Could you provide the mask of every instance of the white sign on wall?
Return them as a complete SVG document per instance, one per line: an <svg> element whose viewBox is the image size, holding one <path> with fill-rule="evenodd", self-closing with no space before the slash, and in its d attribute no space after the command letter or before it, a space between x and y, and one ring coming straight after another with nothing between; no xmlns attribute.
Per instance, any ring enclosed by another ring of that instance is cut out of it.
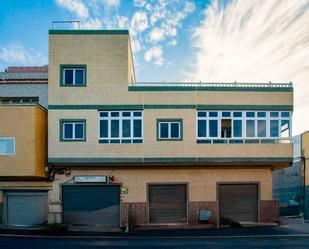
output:
<svg viewBox="0 0 309 249"><path fill-rule="evenodd" d="M75 176L74 178L74 182L77 183L107 183L107 176L103 175L104 176L87 175L83 175L85 176Z"/></svg>

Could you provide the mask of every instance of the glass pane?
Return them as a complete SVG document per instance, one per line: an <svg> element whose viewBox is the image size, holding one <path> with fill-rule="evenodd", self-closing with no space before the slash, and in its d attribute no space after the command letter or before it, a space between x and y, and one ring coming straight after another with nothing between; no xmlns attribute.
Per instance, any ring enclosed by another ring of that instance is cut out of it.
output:
<svg viewBox="0 0 309 249"><path fill-rule="evenodd" d="M131 135L131 121L129 120L122 120L122 137L130 137Z"/></svg>
<svg viewBox="0 0 309 249"><path fill-rule="evenodd" d="M130 117L131 116L131 112L123 112L122 115L124 117Z"/></svg>
<svg viewBox="0 0 309 249"><path fill-rule="evenodd" d="M209 137L218 137L218 120L209 120Z"/></svg>
<svg viewBox="0 0 309 249"><path fill-rule="evenodd" d="M222 117L230 117L231 115L231 113L229 112L222 112Z"/></svg>
<svg viewBox="0 0 309 249"><path fill-rule="evenodd" d="M209 112L209 117L217 117L218 116L218 112Z"/></svg>
<svg viewBox="0 0 309 249"><path fill-rule="evenodd" d="M234 112L233 115L233 117L242 117L242 112Z"/></svg>
<svg viewBox="0 0 309 249"><path fill-rule="evenodd" d="M257 130L258 134L258 137L266 137L266 120L258 120L257 122L258 128L258 132Z"/></svg>
<svg viewBox="0 0 309 249"><path fill-rule="evenodd" d="M198 117L206 117L206 112L198 112Z"/></svg>
<svg viewBox="0 0 309 249"><path fill-rule="evenodd" d="M84 80L84 70L82 69L78 69L76 70L75 71L75 84L78 85L83 85L85 83Z"/></svg>
<svg viewBox="0 0 309 249"><path fill-rule="evenodd" d="M253 120L246 120L246 137L254 137L255 135L255 121Z"/></svg>
<svg viewBox="0 0 309 249"><path fill-rule="evenodd" d="M12 139L1 139L0 142L0 155L3 155L14 154L14 140Z"/></svg>
<svg viewBox="0 0 309 249"><path fill-rule="evenodd" d="M108 112L100 112L100 117L108 117Z"/></svg>
<svg viewBox="0 0 309 249"><path fill-rule="evenodd" d="M281 123L281 137L288 137L290 136L289 132L290 134L289 120L282 120Z"/></svg>
<svg viewBox="0 0 309 249"><path fill-rule="evenodd" d="M84 124L80 123L76 123L78 124L75 124L75 138L80 139L84 138Z"/></svg>
<svg viewBox="0 0 309 249"><path fill-rule="evenodd" d="M103 138L107 138L108 136L108 120L100 120L100 137Z"/></svg>
<svg viewBox="0 0 309 249"><path fill-rule="evenodd" d="M279 113L277 112L270 112L270 117L278 117L279 115Z"/></svg>
<svg viewBox="0 0 309 249"><path fill-rule="evenodd" d="M163 138L168 138L168 123L159 123L160 127L160 136L158 137Z"/></svg>
<svg viewBox="0 0 309 249"><path fill-rule="evenodd" d="M72 139L73 137L73 124L71 123L65 123L64 126L64 137L62 138L68 139Z"/></svg>
<svg viewBox="0 0 309 249"><path fill-rule="evenodd" d="M141 117L142 116L142 112L134 112L133 115L135 117Z"/></svg>
<svg viewBox="0 0 309 249"><path fill-rule="evenodd" d="M142 137L142 120L134 120L133 123L133 137L138 138Z"/></svg>
<svg viewBox="0 0 309 249"><path fill-rule="evenodd" d="M281 117L290 117L290 112L281 112Z"/></svg>
<svg viewBox="0 0 309 249"><path fill-rule="evenodd" d="M207 126L206 128L207 121L205 120L198 120L198 137L206 137L206 132Z"/></svg>
<svg viewBox="0 0 309 249"><path fill-rule="evenodd" d="M255 117L255 112L246 112L246 117Z"/></svg>
<svg viewBox="0 0 309 249"><path fill-rule="evenodd" d="M119 112L111 112L111 117L119 117Z"/></svg>
<svg viewBox="0 0 309 249"><path fill-rule="evenodd" d="M257 115L259 117L266 117L266 112L258 112Z"/></svg>
<svg viewBox="0 0 309 249"><path fill-rule="evenodd" d="M242 120L233 120L233 136L236 137L242 137Z"/></svg>
<svg viewBox="0 0 309 249"><path fill-rule="evenodd" d="M178 123L173 123L169 124L171 125L171 138L180 138L180 123L176 122Z"/></svg>
<svg viewBox="0 0 309 249"><path fill-rule="evenodd" d="M273 137L278 137L279 135L279 121L277 120L270 120L270 136Z"/></svg>
<svg viewBox="0 0 309 249"><path fill-rule="evenodd" d="M64 84L69 85L73 85L73 70L71 69L65 69L64 72Z"/></svg>
<svg viewBox="0 0 309 249"><path fill-rule="evenodd" d="M111 137L114 138L116 137L117 139L119 136L119 120L111 120Z"/></svg>

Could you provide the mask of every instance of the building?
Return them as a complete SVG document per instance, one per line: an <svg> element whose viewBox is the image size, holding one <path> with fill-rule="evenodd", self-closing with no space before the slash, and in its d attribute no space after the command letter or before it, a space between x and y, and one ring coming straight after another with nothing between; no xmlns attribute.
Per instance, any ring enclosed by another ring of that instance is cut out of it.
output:
<svg viewBox="0 0 309 249"><path fill-rule="evenodd" d="M211 210L211 223L218 224L220 217L240 222L273 222L278 220L278 203L272 198L272 170L286 167L293 161L293 146L290 142L293 105L293 84L207 83L154 83L144 84L136 82L129 34L128 30L49 30L48 107L48 164L54 178L49 201L49 222L61 222L72 225L117 227L126 225L129 219L132 225L146 226L167 224L188 225L198 225L200 210Z"/></svg>
<svg viewBox="0 0 309 249"><path fill-rule="evenodd" d="M0 106L0 200L0 224L5 225L40 225L47 222L48 200L48 191L51 187L45 167L47 166L47 110L38 104L32 103L24 103L6 104L2 103Z"/></svg>
<svg viewBox="0 0 309 249"><path fill-rule="evenodd" d="M48 103L47 99L48 95L48 69L46 65L41 67L8 67L4 72L0 72L0 104L16 104L20 103L24 104L31 103L38 103L47 109Z"/></svg>

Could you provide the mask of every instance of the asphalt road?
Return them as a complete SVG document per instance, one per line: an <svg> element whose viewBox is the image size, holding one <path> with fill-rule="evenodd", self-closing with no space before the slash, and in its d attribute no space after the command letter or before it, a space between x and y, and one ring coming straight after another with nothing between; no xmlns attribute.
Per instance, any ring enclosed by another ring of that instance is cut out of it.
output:
<svg viewBox="0 0 309 249"><path fill-rule="evenodd" d="M253 248L294 248L309 248L309 236L285 236L280 237L260 237L256 238L252 237L248 238L238 238L234 237L226 238L204 238L200 237L172 238L103 238L68 238L24 237L12 237L0 236L0 248L7 249L59 249L63 248L68 249L78 249L85 248L89 249L114 248L138 249L143 248L147 249L158 248L164 249L165 248L190 249L205 248L209 249L232 248L242 248L240 249Z"/></svg>

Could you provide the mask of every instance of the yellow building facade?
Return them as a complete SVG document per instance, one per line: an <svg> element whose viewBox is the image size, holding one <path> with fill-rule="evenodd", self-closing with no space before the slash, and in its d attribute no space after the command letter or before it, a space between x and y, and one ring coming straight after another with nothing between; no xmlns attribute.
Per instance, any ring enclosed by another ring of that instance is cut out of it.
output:
<svg viewBox="0 0 309 249"><path fill-rule="evenodd" d="M142 84L135 81L134 65L131 49L129 32L125 30L49 30L48 147L48 164L53 176L52 189L49 193L49 222L61 222L72 225L83 225L117 227L128 225L196 225L206 223L217 225L222 221L228 219L239 222L276 222L278 218L277 202L272 199L272 170L289 166L292 160L293 148L289 140L293 107L293 88L291 84L185 83L156 83Z"/></svg>

